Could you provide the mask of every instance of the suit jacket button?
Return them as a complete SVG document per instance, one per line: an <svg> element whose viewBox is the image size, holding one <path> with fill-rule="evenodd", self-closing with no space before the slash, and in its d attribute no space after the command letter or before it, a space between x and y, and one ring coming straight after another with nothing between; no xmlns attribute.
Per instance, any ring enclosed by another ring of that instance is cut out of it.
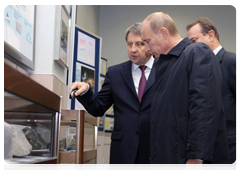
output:
<svg viewBox="0 0 240 170"><path fill-rule="evenodd" d="M189 142L188 140L187 143L186 150L190 150L191 144L190 140Z"/></svg>
<svg viewBox="0 0 240 170"><path fill-rule="evenodd" d="M139 132L138 131L134 132L138 135L139 135Z"/></svg>
<svg viewBox="0 0 240 170"><path fill-rule="evenodd" d="M195 148L197 148L197 143L194 143L193 146Z"/></svg>

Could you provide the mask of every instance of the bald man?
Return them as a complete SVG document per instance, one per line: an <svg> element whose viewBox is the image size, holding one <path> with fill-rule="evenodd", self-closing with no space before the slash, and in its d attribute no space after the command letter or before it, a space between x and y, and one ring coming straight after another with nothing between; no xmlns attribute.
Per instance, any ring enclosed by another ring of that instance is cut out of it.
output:
<svg viewBox="0 0 240 170"><path fill-rule="evenodd" d="M155 88L153 100L151 108L150 163L165 164L178 164L225 163L229 163L228 147L225 118L221 108L221 82L222 80L220 67L217 59L210 48L206 44L200 43L194 43L188 38L181 39L176 24L170 16L162 12L158 12L149 15L142 23L141 34L142 39L145 44L145 50L160 59L153 65L156 70L154 88Z"/></svg>

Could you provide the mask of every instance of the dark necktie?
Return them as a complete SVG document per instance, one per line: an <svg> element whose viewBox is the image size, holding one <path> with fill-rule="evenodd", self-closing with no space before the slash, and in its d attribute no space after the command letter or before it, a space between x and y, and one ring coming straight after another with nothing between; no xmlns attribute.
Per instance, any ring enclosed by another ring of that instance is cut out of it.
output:
<svg viewBox="0 0 240 170"><path fill-rule="evenodd" d="M138 67L141 69L142 73L142 75L139 83L138 94L138 98L141 104L141 101L143 94L146 83L146 78L144 72L144 70L148 67L144 65Z"/></svg>

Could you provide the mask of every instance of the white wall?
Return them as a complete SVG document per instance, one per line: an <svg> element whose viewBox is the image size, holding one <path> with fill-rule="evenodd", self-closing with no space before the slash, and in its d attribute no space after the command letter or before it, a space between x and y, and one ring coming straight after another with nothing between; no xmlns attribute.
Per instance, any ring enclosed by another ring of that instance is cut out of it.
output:
<svg viewBox="0 0 240 170"><path fill-rule="evenodd" d="M184 5L180 6L172 5L151 5L147 6L143 5L133 5L129 6L125 5L116 5L112 6L108 5L106 6L100 6L99 33L103 40L102 47L102 55L108 58L108 66L114 65L128 60L127 49L126 43L124 38L125 34L125 30L131 25L137 22L141 22L150 14L154 12L163 12L169 14L177 24L180 34L183 38L187 36L186 26L188 23L193 21L203 16L210 18L216 26L220 35L220 41L222 45L225 49L229 51L236 52L236 9L232 6L188 6Z"/></svg>
<svg viewBox="0 0 240 170"><path fill-rule="evenodd" d="M37 73L52 73L52 69L53 61L54 38L55 32L54 33L55 15L55 6L51 5L42 6L40 5L41 6L36 6L36 12L35 41L35 68L34 72Z"/></svg>
<svg viewBox="0 0 240 170"><path fill-rule="evenodd" d="M54 74L59 80L65 84L66 84L67 74L67 69L65 68L60 67L55 61L54 63L54 58L56 54L60 53L54 50L60 50L57 48L55 48L55 44L54 44L56 39L55 35L56 27L56 16L60 15L56 10L56 6L54 5L37 5L36 8L36 27L35 32L36 30L35 37L35 68L34 73L49 74Z"/></svg>

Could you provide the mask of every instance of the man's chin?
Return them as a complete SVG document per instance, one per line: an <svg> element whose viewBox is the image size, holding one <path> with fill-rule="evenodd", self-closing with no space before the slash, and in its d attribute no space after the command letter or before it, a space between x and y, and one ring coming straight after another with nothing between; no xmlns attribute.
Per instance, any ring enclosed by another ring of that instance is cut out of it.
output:
<svg viewBox="0 0 240 170"><path fill-rule="evenodd" d="M160 57L155 53L150 54L156 58L157 58ZM157 56L158 56L158 57L157 57Z"/></svg>

